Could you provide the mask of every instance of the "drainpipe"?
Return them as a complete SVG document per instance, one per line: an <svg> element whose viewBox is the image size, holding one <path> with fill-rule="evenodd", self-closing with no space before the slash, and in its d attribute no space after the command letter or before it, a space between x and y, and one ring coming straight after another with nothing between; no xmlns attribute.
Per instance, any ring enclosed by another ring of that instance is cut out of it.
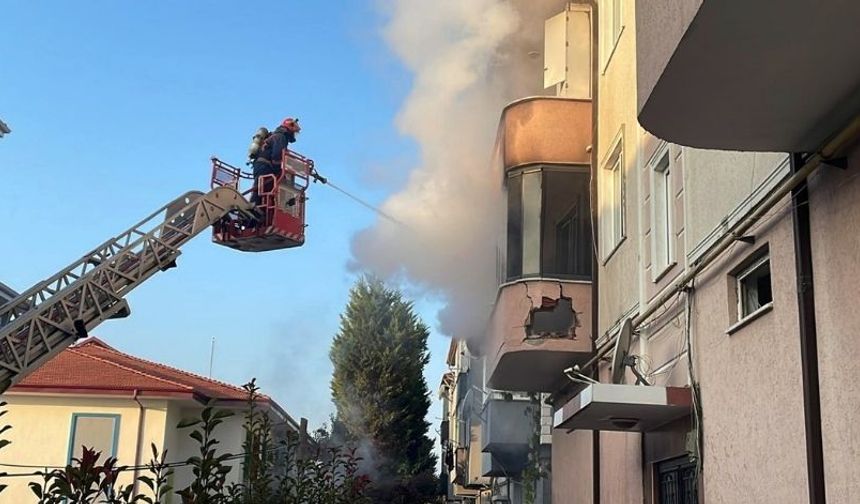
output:
<svg viewBox="0 0 860 504"><path fill-rule="evenodd" d="M595 350L599 332L599 308L598 304L599 296L599 272L600 264L597 251L599 240L598 205L598 191L597 180L599 157L595 155L598 137L598 123L599 117L598 110L599 98L598 94L599 82L598 74L600 70L597 51L593 49L592 54L591 84L592 88L592 135L591 158L590 163L592 172L590 188L592 223L592 250L594 251L592 263L591 309L591 330L593 346ZM599 430L593 430L592 438L592 504L601 504L601 466L600 449L601 434ZM596 0L590 0L592 31L592 48L597 48L599 42L598 23L599 19L598 4ZM599 366L594 366L592 370L592 378L599 381Z"/></svg>
<svg viewBox="0 0 860 504"><path fill-rule="evenodd" d="M797 295L803 390L809 500L810 504L824 504L826 500L823 454L816 323L815 312L814 282L811 243L810 202L808 184L801 184L791 190L794 246L797 281ZM792 173L796 173L799 167L803 165L803 155L794 153L791 158Z"/></svg>
<svg viewBox="0 0 860 504"><path fill-rule="evenodd" d="M138 479L141 462L141 458L143 439L143 433L145 409L138 398L139 394L139 390L134 388L133 395L133 400L138 404L138 418L137 435L134 460L133 480L133 494L137 496L139 489L139 484Z"/></svg>

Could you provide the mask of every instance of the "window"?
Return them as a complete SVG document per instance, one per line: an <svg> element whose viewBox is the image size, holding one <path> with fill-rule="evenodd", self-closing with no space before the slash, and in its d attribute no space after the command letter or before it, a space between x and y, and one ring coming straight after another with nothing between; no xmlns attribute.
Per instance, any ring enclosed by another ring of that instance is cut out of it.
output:
<svg viewBox="0 0 860 504"><path fill-rule="evenodd" d="M608 259L625 237L625 223L624 219L625 205L625 187L623 145L623 134L619 133L613 145L610 156L603 165L603 181L602 185L603 203L600 207L602 254L604 261Z"/></svg>
<svg viewBox="0 0 860 504"><path fill-rule="evenodd" d="M749 266L736 275L736 288L738 321L742 321L763 309L771 306L773 301L769 255L766 254L756 260Z"/></svg>
<svg viewBox="0 0 860 504"><path fill-rule="evenodd" d="M658 500L658 504L698 504L696 470L695 464L690 461L688 457L683 457L658 464L656 473Z"/></svg>
<svg viewBox="0 0 860 504"><path fill-rule="evenodd" d="M671 180L670 158L668 148L664 148L662 154L657 156L657 162L653 164L651 176L652 182L651 192L652 210L651 234L652 246L652 276L655 281L674 263L673 254L673 235L672 228L673 194Z"/></svg>
<svg viewBox="0 0 860 504"><path fill-rule="evenodd" d="M540 276L557 278L591 279L592 243L589 198L589 175L585 170L573 168L542 167L523 170L509 175L507 183L508 199L507 254L507 280Z"/></svg>
<svg viewBox="0 0 860 504"><path fill-rule="evenodd" d="M116 456L119 430L119 415L97 414L73 414L72 419L69 448L69 461L74 458L80 458L84 447L90 448L102 454L102 459Z"/></svg>
<svg viewBox="0 0 860 504"><path fill-rule="evenodd" d="M600 43L601 59L603 66L603 71L605 72L614 52L624 27L622 18L623 0L601 0L600 7L600 17L603 21L601 24Z"/></svg>

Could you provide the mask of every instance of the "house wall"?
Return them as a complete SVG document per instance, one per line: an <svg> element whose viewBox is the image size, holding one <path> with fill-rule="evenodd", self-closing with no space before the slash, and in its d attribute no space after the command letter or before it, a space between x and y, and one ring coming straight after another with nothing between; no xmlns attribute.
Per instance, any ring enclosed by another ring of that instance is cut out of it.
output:
<svg viewBox="0 0 860 504"><path fill-rule="evenodd" d="M242 446L244 439L244 431L243 426L244 420L243 411L235 410L234 416L224 419L223 423L216 427L213 435L220 441L216 448L218 454L241 454L245 451ZM173 454L169 460L186 460L190 457L200 455L198 442L188 437L193 428L173 429L170 439L172 444L170 448ZM203 407L183 407L176 404L175 409L171 409L169 416L171 420L191 418L200 418ZM192 467L187 466L176 468L174 474L174 485L177 490L187 487L193 479ZM226 463L233 468L227 478L227 484L242 482L242 458L237 458Z"/></svg>
<svg viewBox="0 0 860 504"><path fill-rule="evenodd" d="M821 405L822 430L827 498L829 503L847 504L856 501L860 491L860 467L857 463L860 452L860 382L856 378L860 369L860 339L857 334L860 323L860 310L856 309L855 302L860 276L860 233L856 230L860 217L860 150L856 150L849 157L848 168L844 170L830 167L821 167L810 183L811 238L814 274ZM792 345L799 346L794 334Z"/></svg>
<svg viewBox="0 0 860 504"><path fill-rule="evenodd" d="M117 457L120 465L134 465L138 436L139 409L137 403L130 398L94 398L24 395L12 393L4 395L3 400L7 402L8 413L0 420L0 424L9 424L14 427L3 435L12 443L0 451L0 463L42 467L46 465L60 467L65 466L68 461L72 416L76 413L90 413L120 415L117 448ZM163 400L141 400L145 410L143 426L143 452L141 456L144 463L149 460L149 447L152 442L162 450L164 440L167 403ZM32 494L27 485L38 478L8 478L9 486L2 495L3 502L32 502ZM121 474L119 485L131 484L134 474L129 471ZM7 472L33 472L39 469L21 468L17 469L3 468Z"/></svg>
<svg viewBox="0 0 860 504"><path fill-rule="evenodd" d="M562 429L553 429L552 442L552 504L591 504L593 500L593 448L591 431L574 431L569 433Z"/></svg>
<svg viewBox="0 0 860 504"><path fill-rule="evenodd" d="M776 207L782 209L755 231L756 240L753 246L738 241L728 254L696 281L693 327L694 356L701 390L704 442L704 500L709 503L755 502L760 503L807 503L807 486L804 420L797 310L795 265L791 219L788 210L791 201L787 199ZM732 333L727 333L732 321L729 313L737 308L730 294L734 284L729 272L766 243L770 254L773 296L773 309Z"/></svg>
<svg viewBox="0 0 860 504"><path fill-rule="evenodd" d="M601 199L609 175L604 168L619 134L623 134L625 239L600 268L598 280L598 338L605 339L616 332L620 321L643 310L716 241L725 229L743 216L788 174L787 155L776 153L741 153L685 148L663 142L640 127L637 118L635 1L623 2L622 33L607 65L603 56L598 57L596 168ZM709 268L695 283L690 331L694 344L694 365L702 390L705 442L704 502L797 502L798 496L805 496L805 452L803 446L803 413L799 379L799 354L796 336L786 341L785 334L796 334L796 306L793 275L794 267L790 220L782 219L778 225L758 227L755 248L766 242L772 243L772 271L779 270L773 281L779 295L772 312L730 336L725 333L730 324L729 272L754 249L739 242L729 257ZM692 419L684 419L657 433L639 435L601 432L601 502L653 502L652 480L656 463L687 453L687 434L693 427ZM633 337L632 351L643 358L639 368L656 385L689 386L690 380L685 344L687 329L684 293L658 309ZM669 153L672 189L671 230L673 234L673 265L661 273L652 266L652 161L665 150ZM763 373L761 363L782 341L789 355L776 372ZM757 464L775 473L774 479L763 479ZM598 213L609 211L600 199ZM611 1L597 4L605 11ZM629 371L625 383L635 382Z"/></svg>
<svg viewBox="0 0 860 504"><path fill-rule="evenodd" d="M606 193L606 187L609 182L608 171L604 169L619 134L623 135L624 205L624 240L607 260L607 251L600 249L600 261L604 263L599 272L600 285L598 299L599 308L597 337L602 336L626 313L637 306L639 301L639 272L640 224L637 209L639 199L638 154L641 132L636 115L636 75L634 17L634 1L622 2L623 10L622 20L624 27L611 58L605 67L603 54L598 54L597 105L597 134L595 156L598 187L598 210L600 214L608 211L601 196ZM598 9L604 9L610 2L601 0L598 4ZM598 37L605 24L604 20L598 22ZM602 19L602 13L598 11L598 19ZM598 43L598 53L602 49Z"/></svg>

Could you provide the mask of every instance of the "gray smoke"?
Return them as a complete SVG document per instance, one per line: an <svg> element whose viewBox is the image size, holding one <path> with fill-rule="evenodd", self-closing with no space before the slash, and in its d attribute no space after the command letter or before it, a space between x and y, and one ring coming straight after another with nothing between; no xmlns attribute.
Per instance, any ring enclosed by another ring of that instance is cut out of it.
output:
<svg viewBox="0 0 860 504"><path fill-rule="evenodd" d="M405 187L382 204L383 211L396 217L403 225L380 219L374 226L355 235L352 244L353 255L360 268L367 269L383 277L402 279L430 294L441 295L447 304L439 315L440 329L446 334L466 339L481 334L494 299L496 286L496 245L504 216L501 167L491 165L499 116L504 105L514 99L542 93L543 41L543 19L562 11L566 2L558 0L395 0L384 3L388 20L383 33L391 49L414 76L413 86L397 117L398 131L419 143L421 163L412 170Z"/></svg>

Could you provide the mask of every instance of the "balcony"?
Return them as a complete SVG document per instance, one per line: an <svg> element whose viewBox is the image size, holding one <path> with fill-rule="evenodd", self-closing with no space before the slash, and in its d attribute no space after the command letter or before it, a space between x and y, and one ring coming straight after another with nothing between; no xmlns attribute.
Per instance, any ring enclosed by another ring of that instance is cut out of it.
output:
<svg viewBox="0 0 860 504"><path fill-rule="evenodd" d="M490 399L484 404L482 418L482 449L484 453L482 465L483 471L483 476L502 476L519 474L528 462L529 441L534 431L533 418L530 408L537 408L541 407L524 400Z"/></svg>
<svg viewBox="0 0 860 504"><path fill-rule="evenodd" d="M488 387L499 390L531 392L550 392L566 380L562 370L578 362L584 363L592 354L591 321L591 282L536 280L520 280L500 288L497 300L485 335Z"/></svg>
<svg viewBox="0 0 860 504"><path fill-rule="evenodd" d="M591 101L556 97L532 97L516 101L505 107L501 118L497 144L504 169L509 170L527 165L542 164L587 165L591 162L588 148L591 144L592 132L592 108Z"/></svg>
<svg viewBox="0 0 860 504"><path fill-rule="evenodd" d="M815 150L831 135L846 125L860 110L860 53L856 50L860 41L855 21L860 18L860 2L786 0L776 3L733 0L639 0L636 5L637 67L639 120L643 127L658 137L675 143L696 147L735 150L798 152Z"/></svg>

